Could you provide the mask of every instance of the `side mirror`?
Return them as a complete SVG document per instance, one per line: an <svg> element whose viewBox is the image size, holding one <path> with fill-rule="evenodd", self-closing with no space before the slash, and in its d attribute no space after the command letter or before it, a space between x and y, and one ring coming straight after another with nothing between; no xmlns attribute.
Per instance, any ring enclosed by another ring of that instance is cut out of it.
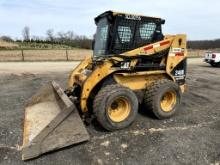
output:
<svg viewBox="0 0 220 165"><path fill-rule="evenodd" d="M161 24L165 24L165 20L163 18L161 21Z"/></svg>

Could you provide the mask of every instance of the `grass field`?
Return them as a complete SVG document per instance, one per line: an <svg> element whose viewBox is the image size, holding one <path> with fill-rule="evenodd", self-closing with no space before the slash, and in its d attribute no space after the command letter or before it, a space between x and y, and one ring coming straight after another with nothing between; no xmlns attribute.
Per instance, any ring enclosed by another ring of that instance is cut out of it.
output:
<svg viewBox="0 0 220 165"><path fill-rule="evenodd" d="M188 49L188 56L193 57L204 57L205 53L209 50L200 50ZM214 51L214 50L213 49L213 51Z"/></svg>
<svg viewBox="0 0 220 165"><path fill-rule="evenodd" d="M29 42L16 42L14 43L18 44L19 48L22 49L70 49L74 48L74 47L63 44L60 44L56 43L58 44L52 43L54 44L50 43L41 43L43 42L38 43L33 41Z"/></svg>
<svg viewBox="0 0 220 165"><path fill-rule="evenodd" d="M4 48L9 49L18 48L18 44L10 42L5 42L7 41L0 40L0 48Z"/></svg>

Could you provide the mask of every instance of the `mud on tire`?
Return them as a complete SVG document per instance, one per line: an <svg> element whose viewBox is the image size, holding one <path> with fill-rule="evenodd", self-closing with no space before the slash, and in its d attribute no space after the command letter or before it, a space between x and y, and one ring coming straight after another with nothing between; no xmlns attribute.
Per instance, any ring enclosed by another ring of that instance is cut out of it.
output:
<svg viewBox="0 0 220 165"><path fill-rule="evenodd" d="M181 92L178 85L174 82L170 80L164 79L154 82L150 87L147 88L144 98L144 104L146 109L151 110L158 119L163 119L168 118L174 115L176 112L180 104L181 98Z"/></svg>
<svg viewBox="0 0 220 165"><path fill-rule="evenodd" d="M118 84L113 84L115 85L109 85L105 86L99 91L94 100L93 107L94 113L97 119L101 126L107 130L112 131L122 129L128 126L135 120L138 110L138 100L134 92L128 88L122 86Z"/></svg>

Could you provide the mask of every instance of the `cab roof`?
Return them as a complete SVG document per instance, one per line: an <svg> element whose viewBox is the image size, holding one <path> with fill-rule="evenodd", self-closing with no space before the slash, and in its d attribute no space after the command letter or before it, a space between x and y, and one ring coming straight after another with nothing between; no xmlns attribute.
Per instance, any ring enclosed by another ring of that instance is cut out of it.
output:
<svg viewBox="0 0 220 165"><path fill-rule="evenodd" d="M108 11L107 11L99 15L95 18L95 22L97 23L101 18L109 16L115 17L118 16L127 16L135 18L139 18L139 17L141 18L157 20L164 20L158 17L145 16L141 15L128 13L120 12L110 10ZM165 20L164 21L165 23Z"/></svg>

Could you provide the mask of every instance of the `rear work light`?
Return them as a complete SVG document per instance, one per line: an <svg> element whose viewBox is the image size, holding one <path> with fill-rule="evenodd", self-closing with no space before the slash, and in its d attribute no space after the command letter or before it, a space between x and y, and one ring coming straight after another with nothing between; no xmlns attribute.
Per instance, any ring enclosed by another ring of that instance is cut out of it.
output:
<svg viewBox="0 0 220 165"><path fill-rule="evenodd" d="M216 54L212 54L212 58L216 58Z"/></svg>

